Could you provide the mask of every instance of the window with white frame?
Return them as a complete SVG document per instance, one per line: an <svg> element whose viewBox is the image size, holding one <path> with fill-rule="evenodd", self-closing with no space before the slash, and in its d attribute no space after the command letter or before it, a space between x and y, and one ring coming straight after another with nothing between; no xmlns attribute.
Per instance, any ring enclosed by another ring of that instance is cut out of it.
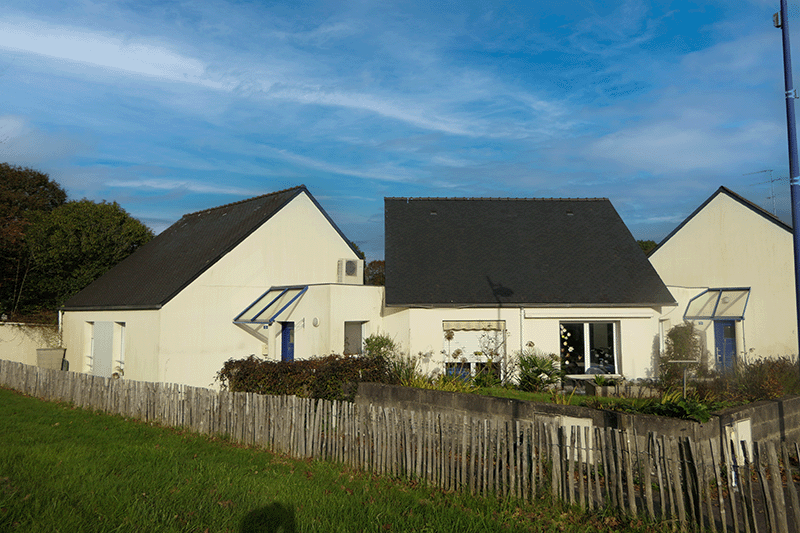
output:
<svg viewBox="0 0 800 533"><path fill-rule="evenodd" d="M500 380L502 368L506 353L506 337L505 320L477 320L473 321L443 321L444 344L442 351L445 361L445 374L467 378L482 373L492 373Z"/></svg>
<svg viewBox="0 0 800 533"><path fill-rule="evenodd" d="M125 330L126 326L125 322L115 322L113 326L113 348L112 355L113 365L112 377L116 379L122 378L124 375L125 361Z"/></svg>
<svg viewBox="0 0 800 533"><path fill-rule="evenodd" d="M560 350L562 368L567 375L594 374L618 374L618 336L619 324L615 322L560 322Z"/></svg>

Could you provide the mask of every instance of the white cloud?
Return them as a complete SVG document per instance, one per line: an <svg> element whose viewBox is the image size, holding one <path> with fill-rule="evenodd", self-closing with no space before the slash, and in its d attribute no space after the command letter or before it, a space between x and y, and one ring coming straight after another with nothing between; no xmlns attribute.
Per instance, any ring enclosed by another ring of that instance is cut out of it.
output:
<svg viewBox="0 0 800 533"><path fill-rule="evenodd" d="M398 182L415 181L418 177L417 173L412 170L391 164L359 170L348 166L340 165L318 160L281 149L264 146L262 149L274 157L300 165L305 167L340 175L385 181ZM364 169L364 165L358 168Z"/></svg>
<svg viewBox="0 0 800 533"><path fill-rule="evenodd" d="M14 164L25 166L36 166L45 161L50 161L70 156L84 149L87 143L80 136L44 132L32 126L27 118L13 115L0 116L0 160Z"/></svg>
<svg viewBox="0 0 800 533"><path fill-rule="evenodd" d="M124 39L118 36L79 29L53 25L31 19L7 19L0 22L0 49L23 52L60 60L82 63L105 69L109 69L171 81L186 81L220 89L221 84L205 77L206 67L202 61L173 51L163 46L154 45L141 40Z"/></svg>
<svg viewBox="0 0 800 533"><path fill-rule="evenodd" d="M724 169L753 159L753 153L768 149L781 131L778 125L767 121L754 122L738 129L726 129L718 127L702 127L697 121L685 120L655 122L639 128L629 128L606 136L588 146L587 152L591 157L615 160L631 167L648 171L657 174L715 168Z"/></svg>
<svg viewBox="0 0 800 533"><path fill-rule="evenodd" d="M108 187L119 188L145 189L158 190L179 190L197 193L210 194L219 194L243 196L256 196L258 192L242 188L227 186L214 183L207 183L188 180L158 179L148 179L112 180L105 183Z"/></svg>

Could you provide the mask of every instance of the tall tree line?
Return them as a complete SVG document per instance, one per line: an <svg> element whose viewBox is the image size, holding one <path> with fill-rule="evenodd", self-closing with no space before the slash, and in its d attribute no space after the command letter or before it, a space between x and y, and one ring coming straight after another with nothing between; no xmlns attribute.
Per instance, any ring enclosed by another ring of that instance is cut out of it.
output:
<svg viewBox="0 0 800 533"><path fill-rule="evenodd" d="M55 316L55 311L69 298L152 238L152 231L130 215L115 202L95 202L88 200L69 200L63 187L46 174L36 170L0 163L0 313L8 320L17 320L33 316Z"/></svg>

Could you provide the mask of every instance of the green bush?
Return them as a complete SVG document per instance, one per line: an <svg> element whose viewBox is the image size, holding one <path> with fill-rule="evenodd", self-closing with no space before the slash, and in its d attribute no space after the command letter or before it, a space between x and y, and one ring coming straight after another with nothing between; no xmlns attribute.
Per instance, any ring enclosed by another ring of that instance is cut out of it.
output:
<svg viewBox="0 0 800 533"><path fill-rule="evenodd" d="M657 415L667 417L694 420L703 423L709 420L712 412L718 405L705 399L701 399L693 393L684 398L682 392L676 390L664 394L659 398L612 398L600 400L596 398L587 398L583 403L586 407L632 413Z"/></svg>
<svg viewBox="0 0 800 533"><path fill-rule="evenodd" d="M363 352L365 356L376 358L374 357L391 358L397 356L400 352L399 347L392 338L385 334L372 334L363 340Z"/></svg>
<svg viewBox="0 0 800 533"><path fill-rule="evenodd" d="M475 374L472 379L475 386L481 388L495 387L501 384L501 368L499 363L496 363L490 360L488 363L479 364Z"/></svg>
<svg viewBox="0 0 800 533"><path fill-rule="evenodd" d="M217 380L221 382L222 388L235 392L252 392L260 394L292 395L332 400L354 401L358 382L372 382L387 383L391 382L387 360L381 357L356 357L331 355L320 358L290 362L278 362L261 360L252 355L245 359L227 361L217 375Z"/></svg>
<svg viewBox="0 0 800 533"><path fill-rule="evenodd" d="M658 378L654 384L662 393L682 386L685 364L677 364L672 361L702 361L703 352L700 338L690 322L686 322L673 327L666 333L665 350L659 359ZM700 364L687 365L693 369L699 368Z"/></svg>
<svg viewBox="0 0 800 533"><path fill-rule="evenodd" d="M700 395L712 397L720 401L742 403L778 398L788 394L800 394L800 373L795 359L786 357L756 359L750 362L739 360L730 371L712 373L708 379L696 383L697 390Z"/></svg>
<svg viewBox="0 0 800 533"><path fill-rule="evenodd" d="M519 389L528 392L541 392L560 382L563 376L563 374L558 357L554 354L545 354L533 347L532 343L528 343L528 347L518 356L519 374Z"/></svg>

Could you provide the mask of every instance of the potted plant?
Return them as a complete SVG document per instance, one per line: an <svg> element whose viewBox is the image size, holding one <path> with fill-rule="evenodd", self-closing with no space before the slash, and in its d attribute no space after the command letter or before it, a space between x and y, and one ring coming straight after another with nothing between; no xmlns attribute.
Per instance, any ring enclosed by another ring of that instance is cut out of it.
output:
<svg viewBox="0 0 800 533"><path fill-rule="evenodd" d="M596 374L593 379L585 382L586 394L593 396L612 396L617 394L617 380L608 376Z"/></svg>

